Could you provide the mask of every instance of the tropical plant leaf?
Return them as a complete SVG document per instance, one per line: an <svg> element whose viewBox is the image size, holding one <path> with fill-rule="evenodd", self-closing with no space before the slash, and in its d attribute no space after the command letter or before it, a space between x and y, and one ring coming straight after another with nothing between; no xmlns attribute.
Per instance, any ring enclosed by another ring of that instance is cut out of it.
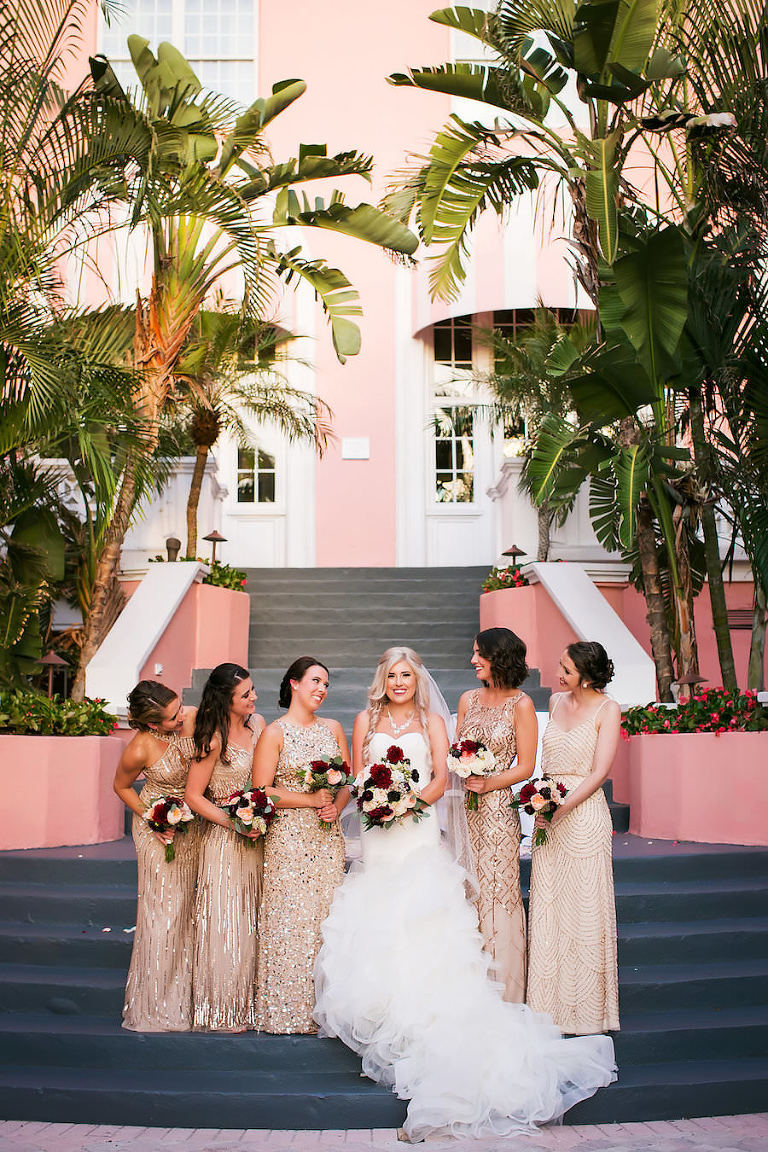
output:
<svg viewBox="0 0 768 1152"><path fill-rule="evenodd" d="M271 246L271 254L276 263L277 271L289 284L294 277L302 278L312 287L328 316L331 326L334 349L340 362L344 363L347 357L359 353L361 342L359 326L349 317L362 315L358 293L340 270L329 266L321 260L309 260L301 256L301 251L298 247L289 252L279 253Z"/></svg>
<svg viewBox="0 0 768 1152"><path fill-rule="evenodd" d="M621 326L652 382L659 382L662 377L672 372L687 316L688 286L687 260L684 240L678 226L670 226L654 233L633 252L616 261L613 270L617 289L625 306Z"/></svg>
<svg viewBox="0 0 768 1152"><path fill-rule="evenodd" d="M644 442L621 448L615 457L613 466L616 479L616 498L619 515L619 526L618 535L621 546L626 549L630 548L635 540L637 528L637 511L641 497L647 486L651 456L648 443Z"/></svg>
<svg viewBox="0 0 768 1152"><path fill-rule="evenodd" d="M403 255L413 255L418 245L417 237L403 224L388 214L368 204L361 204L355 207L348 207L340 197L333 199L328 204L317 198L312 205L305 196L302 201L291 189L283 189L276 198L272 223L278 226L295 225L328 229L362 240Z"/></svg>
<svg viewBox="0 0 768 1152"><path fill-rule="evenodd" d="M619 133L613 133L607 137L592 140L589 145L589 154L592 165L585 175L586 205L588 214L597 224L601 253L608 264L613 264L618 250L619 222L618 206L619 176L616 161L616 151L619 140Z"/></svg>

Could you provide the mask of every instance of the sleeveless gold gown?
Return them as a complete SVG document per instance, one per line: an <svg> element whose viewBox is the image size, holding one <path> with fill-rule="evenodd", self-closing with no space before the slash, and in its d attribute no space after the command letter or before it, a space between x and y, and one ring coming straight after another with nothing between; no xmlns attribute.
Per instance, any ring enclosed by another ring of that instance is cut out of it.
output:
<svg viewBox="0 0 768 1152"><path fill-rule="evenodd" d="M123 1028L142 1032L185 1031L192 1027L191 1001L195 884L197 875L200 829L198 820L193 822L185 835L174 835L175 860L166 864L164 845L159 842L144 819L133 814L132 832L137 854L138 882L136 925L123 1009ZM174 795L183 800L189 761L194 751L191 739L171 735L165 752L157 762L145 770L145 783L139 795L141 802L148 807L163 795Z"/></svg>
<svg viewBox="0 0 768 1152"><path fill-rule="evenodd" d="M548 1013L566 1034L584 1035L619 1029L616 921L612 865L612 822L604 793L600 788L553 827L547 829L547 844L532 849L529 936L528 1004L536 1010ZM572 791L591 771L597 739L594 716L566 732L556 724L557 703L543 735L541 770Z"/></svg>
<svg viewBox="0 0 768 1152"><path fill-rule="evenodd" d="M280 809L265 841L263 892L259 916L260 929L258 959L257 1028L270 1033L311 1033L317 1031L312 1016L314 1005L314 964L320 945L320 928L328 913L335 890L344 875L345 852L343 838L337 821L331 829L322 827L315 808ZM320 720L305 728L280 719L284 740L273 783L298 792L307 790L295 771L323 754L337 755L341 752L331 730Z"/></svg>
<svg viewBox="0 0 768 1152"><path fill-rule="evenodd" d="M201 843L195 918L196 923L193 985L194 1029L204 1031L238 1032L255 1027L255 989L257 938L257 912L261 884L263 840L251 841L231 829L205 821ZM218 759L205 794L212 803L220 806L233 793L244 788L251 780L253 751L230 743L227 748L228 764Z"/></svg>
<svg viewBox="0 0 768 1152"><path fill-rule="evenodd" d="M525 998L526 931L524 910L520 888L519 855L521 833L518 813L509 807L511 796L509 788L478 795L478 811L467 811L469 837L476 867L479 890L477 905L479 926L486 950L493 957L495 977L504 985L503 998L510 1002L523 1002ZM493 752L496 761L495 772L507 771L517 754L513 720L514 707L524 693L518 693L497 706L482 706L478 690L471 693L464 720L456 739L470 738L480 741Z"/></svg>

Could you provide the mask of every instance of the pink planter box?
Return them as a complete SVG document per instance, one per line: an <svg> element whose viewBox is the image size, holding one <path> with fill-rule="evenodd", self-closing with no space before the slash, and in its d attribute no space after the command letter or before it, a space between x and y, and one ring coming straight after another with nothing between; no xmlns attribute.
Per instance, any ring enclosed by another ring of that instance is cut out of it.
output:
<svg viewBox="0 0 768 1152"><path fill-rule="evenodd" d="M99 736L70 737L52 736L0 735L0 850L51 847L98 843L118 839L123 835L124 807L112 789L114 773L124 745L122 740Z"/></svg>
<svg viewBox="0 0 768 1152"><path fill-rule="evenodd" d="M711 733L633 735L628 744L627 788L621 788L622 798L630 803L630 832L644 837L714 843L768 846L768 733L737 733L718 735Z"/></svg>

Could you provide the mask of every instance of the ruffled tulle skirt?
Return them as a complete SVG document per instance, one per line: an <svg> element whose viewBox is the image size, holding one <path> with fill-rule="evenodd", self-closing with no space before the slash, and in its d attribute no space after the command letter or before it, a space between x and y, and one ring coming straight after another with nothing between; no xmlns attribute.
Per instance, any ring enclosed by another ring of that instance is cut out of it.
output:
<svg viewBox="0 0 768 1152"><path fill-rule="evenodd" d="M600 1035L565 1040L549 1017L501 999L500 986L489 979L487 954L482 950L475 908L464 899L463 873L443 848L416 836L414 850L402 855L394 850L401 828L363 835L381 837L381 852L348 876L337 891L322 933L323 942L315 968L316 1005L314 1014L322 1035L338 1037L361 1056L363 1071L409 1101L405 1130L412 1141L437 1133L464 1136L512 1135L560 1118L564 1112L616 1078L612 1040Z"/></svg>

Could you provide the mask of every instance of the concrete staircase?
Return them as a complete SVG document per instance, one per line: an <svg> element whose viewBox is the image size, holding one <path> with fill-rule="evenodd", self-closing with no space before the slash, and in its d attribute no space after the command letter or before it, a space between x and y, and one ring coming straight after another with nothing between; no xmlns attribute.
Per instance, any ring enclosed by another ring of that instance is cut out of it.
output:
<svg viewBox="0 0 768 1152"><path fill-rule="evenodd" d="M0 854L0 1118L174 1127L361 1128L397 1126L405 1109L389 1092L360 1077L359 1060L338 1042L309 1037L277 1037L261 1035L137 1034L122 1031L119 1021L134 921L136 873L131 841L100 846ZM569 1112L566 1123L600 1123L763 1111L768 1089L768 850L646 843L629 836L616 836L615 865L619 932L621 1031L616 1037L620 1081Z"/></svg>
<svg viewBox="0 0 768 1152"><path fill-rule="evenodd" d="M349 733L356 713L366 706L366 696L379 656L389 647L400 643L414 648L426 663L454 713L461 693L477 684L470 663L473 639L479 628L478 601L486 567L403 569L252 569L247 571L251 610L248 660L259 698L258 707L268 721L282 714L276 703L280 682L288 665L299 655L313 655L327 665L331 671L330 688L324 712L340 721ZM550 690L541 688L538 671L533 671L524 686L539 709L546 710ZM192 687L184 695L185 702L197 703L209 669L195 670Z"/></svg>

